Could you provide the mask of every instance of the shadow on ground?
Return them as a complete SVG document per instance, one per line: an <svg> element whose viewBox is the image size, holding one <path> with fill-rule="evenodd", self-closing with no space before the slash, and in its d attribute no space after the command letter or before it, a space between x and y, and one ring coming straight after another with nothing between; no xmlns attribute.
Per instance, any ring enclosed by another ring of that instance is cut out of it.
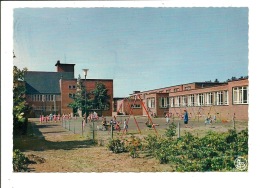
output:
<svg viewBox="0 0 260 188"><path fill-rule="evenodd" d="M87 140L82 137L78 135L72 135L72 139L71 137L70 140L66 141L52 141L46 140L44 135L42 134L50 134L64 133L68 132L63 130L51 131L47 131L42 133L39 129L46 128L50 128L58 125L37 125L33 122L30 122L28 126L28 130L26 135L14 135L13 138L13 145L14 149L18 149L22 151L35 151L56 150L70 150L78 148L88 148L94 146L94 144L92 140Z"/></svg>

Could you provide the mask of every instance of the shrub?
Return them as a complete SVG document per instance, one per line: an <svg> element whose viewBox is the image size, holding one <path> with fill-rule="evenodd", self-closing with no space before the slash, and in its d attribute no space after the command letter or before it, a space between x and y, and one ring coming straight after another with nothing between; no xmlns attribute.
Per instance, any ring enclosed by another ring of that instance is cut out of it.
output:
<svg viewBox="0 0 260 188"><path fill-rule="evenodd" d="M114 153L120 153L125 152L127 151L123 141L122 141L118 139L111 139L108 144L107 146L109 150L113 152Z"/></svg>
<svg viewBox="0 0 260 188"><path fill-rule="evenodd" d="M176 136L176 125L172 122L169 127L169 128L166 129L165 136L171 138L174 136Z"/></svg>
<svg viewBox="0 0 260 188"><path fill-rule="evenodd" d="M176 171L227 171L231 170L235 168L234 164L234 160L239 156L245 157L247 160L248 150L248 131L246 130L242 131L238 133L231 129L228 133L220 133L208 132L205 136L201 138L194 136L190 133L185 133L185 135L178 139L173 139L170 137L162 138L164 139L153 136L149 136L145 139L146 141L146 147L144 147L148 153L158 159L160 163L171 163L174 167Z"/></svg>
<svg viewBox="0 0 260 188"><path fill-rule="evenodd" d="M139 156L138 151L142 149L142 144L140 139L132 135L130 138L125 140L125 143L127 151L129 151L130 156L133 158L135 158Z"/></svg>
<svg viewBox="0 0 260 188"><path fill-rule="evenodd" d="M28 171L28 166L29 160L20 150L16 149L13 152L13 171L16 172L24 172Z"/></svg>

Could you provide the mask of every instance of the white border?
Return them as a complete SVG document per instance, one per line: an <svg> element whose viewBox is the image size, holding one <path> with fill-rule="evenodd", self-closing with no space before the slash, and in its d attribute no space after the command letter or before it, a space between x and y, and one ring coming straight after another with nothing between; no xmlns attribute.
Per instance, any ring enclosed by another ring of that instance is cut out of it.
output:
<svg viewBox="0 0 260 188"><path fill-rule="evenodd" d="M256 1L250 0L210 0L183 0L181 1L120 1L98 1L88 2L84 1L70 2L67 1L59 2L52 1L42 2L1 2L1 92L1 120L1 181L2 187L24 187L28 188L33 187L73 187L77 186L88 187L155 187L170 186L174 187L178 186L185 187L217 187L221 186L228 187L247 187L252 184L256 185L257 176L259 169L259 153L257 152L260 148L259 141L259 120L256 110L259 103L257 97L259 96L257 80L258 80L259 49L259 36L260 32L259 27L259 8ZM19 173L12 173L12 137L10 138L12 134L12 71L12 55L13 50L12 43L12 12L13 8L32 7L113 7L210 7L249 7L249 84L250 88L249 123L249 172L245 173L151 173L104 173L100 174L92 173L28 173L23 174Z"/></svg>

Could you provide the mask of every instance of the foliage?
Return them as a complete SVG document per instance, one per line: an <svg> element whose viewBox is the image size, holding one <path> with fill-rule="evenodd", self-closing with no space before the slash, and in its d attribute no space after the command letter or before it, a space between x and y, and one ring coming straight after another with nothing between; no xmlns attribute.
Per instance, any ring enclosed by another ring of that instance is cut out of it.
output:
<svg viewBox="0 0 260 188"><path fill-rule="evenodd" d="M170 163L174 166L176 171L229 171L235 168L234 165L234 160L239 156L247 158L248 152L248 130L244 130L238 133L234 130L231 130L227 133L220 133L208 132L207 135L201 138L193 136L191 133L187 133L182 137L178 139L166 138L161 138L153 136L149 136L144 140L146 140L146 144L144 148L148 152L162 163Z"/></svg>
<svg viewBox="0 0 260 188"><path fill-rule="evenodd" d="M13 171L16 172L24 172L28 171L28 166L29 160L20 150L16 149L13 152Z"/></svg>
<svg viewBox="0 0 260 188"><path fill-rule="evenodd" d="M25 90L24 75L27 70L27 68L25 68L22 70L21 70L15 66L13 68L13 123L14 133L21 132L24 134L26 133L26 132L28 120L27 114L28 115L30 111L30 107L29 106L26 102L25 95Z"/></svg>
<svg viewBox="0 0 260 188"><path fill-rule="evenodd" d="M141 150L142 146L142 144L140 138L138 138L132 135L130 138L126 139L124 143L125 143L126 148L132 158L135 158L139 156L138 151Z"/></svg>
<svg viewBox="0 0 260 188"><path fill-rule="evenodd" d="M86 110L86 114L88 114L87 108L88 109L100 109L101 111L101 116L102 114L102 110L108 108L109 108L109 100L110 96L107 93L108 90L106 88L104 84L97 82L96 85L95 89L89 92L87 92L85 86L84 86L80 76L79 74L77 81L76 92L74 96L70 96L73 100L74 101L67 106L70 107L73 109L74 113L77 113L80 109L82 112L82 114L85 114L85 108ZM86 102L86 107L85 105Z"/></svg>
<svg viewBox="0 0 260 188"><path fill-rule="evenodd" d="M107 145L108 149L114 153L130 152L129 153L132 158L135 158L139 156L138 151L140 151L142 147L142 144L140 139L136 137L132 136L129 138L127 138L123 140L117 139L111 139Z"/></svg>
<svg viewBox="0 0 260 188"><path fill-rule="evenodd" d="M169 128L166 129L165 136L166 136L170 138L173 138L171 137L176 136L176 125L172 122L169 127Z"/></svg>
<svg viewBox="0 0 260 188"><path fill-rule="evenodd" d="M107 109L105 108L109 108L109 103L110 105L109 101L110 97L108 94L108 90L104 84L99 82L96 82L96 86L94 90L92 91L91 92L92 96L93 94L92 106L93 109L100 109L101 111L101 116L102 114L102 110Z"/></svg>
<svg viewBox="0 0 260 188"><path fill-rule="evenodd" d="M114 153L120 153L125 152L127 151L125 146L124 142L118 139L111 139L108 144L107 146L109 150L113 152Z"/></svg>
<svg viewBox="0 0 260 188"><path fill-rule="evenodd" d="M86 90L81 79L81 77L79 74L77 81L76 92L74 96L71 96L71 97L73 100L74 101L67 106L70 107L73 109L74 113L78 112L78 110L81 110L83 115L84 113L85 115L85 98L86 100L86 109L90 108L89 107L89 102L90 104L89 97L89 93L85 92ZM85 97L86 94L86 99Z"/></svg>

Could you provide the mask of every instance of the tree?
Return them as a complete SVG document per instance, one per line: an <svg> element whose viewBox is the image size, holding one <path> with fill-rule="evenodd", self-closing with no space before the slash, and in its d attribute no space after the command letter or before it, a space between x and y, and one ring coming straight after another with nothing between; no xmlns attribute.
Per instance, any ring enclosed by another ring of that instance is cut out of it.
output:
<svg viewBox="0 0 260 188"><path fill-rule="evenodd" d="M26 133L28 120L28 115L30 111L30 108L26 101L25 94L26 89L25 88L24 78L24 74L27 70L27 68L23 68L23 70L21 70L15 66L13 68L13 123L14 133L21 132L24 134Z"/></svg>
<svg viewBox="0 0 260 188"><path fill-rule="evenodd" d="M72 108L74 113L79 113L81 111L84 115L85 113L88 114L85 112L85 108L89 108L89 102L90 104L89 97L89 93L86 93L86 107L85 104L85 87L82 82L81 79L80 75L79 74L77 81L76 91L75 95L72 95L71 97L73 100L73 102L68 105L68 106Z"/></svg>
<svg viewBox="0 0 260 188"><path fill-rule="evenodd" d="M219 83L219 80L216 78L214 82L217 83Z"/></svg>
<svg viewBox="0 0 260 188"><path fill-rule="evenodd" d="M101 114L102 116L102 111L110 107L110 103L109 102L110 96L108 94L108 90L104 84L99 82L96 82L96 86L94 90L90 93L93 95L92 104L92 108L96 109L100 109L101 110Z"/></svg>

